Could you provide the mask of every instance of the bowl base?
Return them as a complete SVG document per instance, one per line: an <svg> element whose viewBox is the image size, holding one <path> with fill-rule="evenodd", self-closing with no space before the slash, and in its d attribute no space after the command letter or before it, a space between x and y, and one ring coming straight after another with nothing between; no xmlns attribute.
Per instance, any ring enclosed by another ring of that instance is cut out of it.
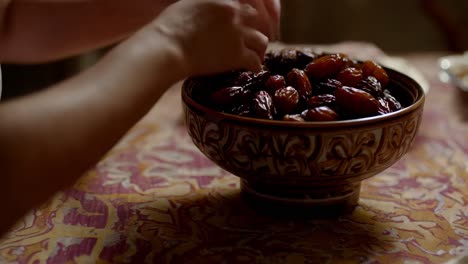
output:
<svg viewBox="0 0 468 264"><path fill-rule="evenodd" d="M250 182L246 180L241 180L241 192L244 199L255 209L265 214L279 216L305 216L315 218L322 218L335 217L350 213L354 210L358 203L360 192L360 182L348 185L328 187L324 186L304 187L293 187L281 185L268 185Z"/></svg>

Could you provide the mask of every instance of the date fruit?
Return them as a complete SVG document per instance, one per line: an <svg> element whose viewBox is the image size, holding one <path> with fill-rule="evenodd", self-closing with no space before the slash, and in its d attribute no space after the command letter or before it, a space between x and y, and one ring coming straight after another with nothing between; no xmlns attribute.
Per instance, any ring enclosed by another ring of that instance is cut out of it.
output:
<svg viewBox="0 0 468 264"><path fill-rule="evenodd" d="M342 87L342 83L339 81L335 79L326 79L328 80L317 83L314 87L315 88L314 91L316 94L334 94L335 90Z"/></svg>
<svg viewBox="0 0 468 264"><path fill-rule="evenodd" d="M305 71L308 77L312 79L321 79L333 76L341 71L346 65L348 61L347 57L341 54L332 54L330 55L326 55L318 58L310 63L306 66Z"/></svg>
<svg viewBox="0 0 468 264"><path fill-rule="evenodd" d="M286 83L285 78L281 75L273 75L269 77L265 83L265 89L270 95L274 95L277 90L281 89L286 87Z"/></svg>
<svg viewBox="0 0 468 264"><path fill-rule="evenodd" d="M288 114L293 112L296 108L299 102L299 94L296 89L292 88L294 87L288 86L290 87L282 88L280 89L275 92L273 99L277 112L284 114Z"/></svg>
<svg viewBox="0 0 468 264"><path fill-rule="evenodd" d="M359 82L356 86L356 88L358 88L369 93L375 97L376 98L381 96L382 92L382 88L380 83L376 78L372 76L369 76Z"/></svg>
<svg viewBox="0 0 468 264"><path fill-rule="evenodd" d="M387 89L383 94L384 94L384 98L388 103L388 105L391 111L396 111L401 109L402 107L401 103L394 97L393 97Z"/></svg>
<svg viewBox="0 0 468 264"><path fill-rule="evenodd" d="M379 111L379 102L370 94L366 92L359 89L345 86L341 88L336 90L335 94L337 107L342 111L348 112L358 116L365 117L375 115L377 115Z"/></svg>
<svg viewBox="0 0 468 264"><path fill-rule="evenodd" d="M301 114L305 121L336 121L338 118L338 114L328 106L321 106L306 110Z"/></svg>
<svg viewBox="0 0 468 264"><path fill-rule="evenodd" d="M342 83L342 85L354 87L363 79L363 74L362 70L351 67L349 67L344 69L337 74L336 79Z"/></svg>
<svg viewBox="0 0 468 264"><path fill-rule="evenodd" d="M275 112L273 104L272 99L269 94L265 91L260 91L255 95L254 100L254 106L253 104L254 112L254 116L258 118L267 119L273 119Z"/></svg>
<svg viewBox="0 0 468 264"><path fill-rule="evenodd" d="M216 105L222 107L230 107L243 102L246 97L248 97L251 92L243 87L239 86L234 86L230 87L226 87L215 91L211 94L211 101Z"/></svg>
<svg viewBox="0 0 468 264"><path fill-rule="evenodd" d="M335 105L336 99L334 95L330 94L323 94L319 95L313 96L307 100L307 107L309 108L313 108L321 106L327 106L332 107Z"/></svg>
<svg viewBox="0 0 468 264"><path fill-rule="evenodd" d="M287 76L287 84L295 88L296 88L299 93L300 96L305 100L312 95L312 87L308 77L307 76L304 71L295 68L289 72Z"/></svg>
<svg viewBox="0 0 468 264"><path fill-rule="evenodd" d="M389 78L385 70L379 65L372 61L367 60L363 63L362 67L362 71L365 77L372 76L373 76L381 83L382 87L386 87L389 81Z"/></svg>
<svg viewBox="0 0 468 264"><path fill-rule="evenodd" d="M286 75L290 71L294 68L298 68L303 69L306 65L314 60L317 56L311 50L307 50L284 49L279 51L270 52L265 55L265 59L264 63L266 67L274 74Z"/></svg>

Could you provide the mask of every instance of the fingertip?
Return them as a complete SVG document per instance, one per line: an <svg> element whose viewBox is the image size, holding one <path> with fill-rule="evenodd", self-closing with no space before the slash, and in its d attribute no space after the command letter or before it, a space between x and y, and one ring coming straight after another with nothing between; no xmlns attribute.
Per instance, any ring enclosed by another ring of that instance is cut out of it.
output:
<svg viewBox="0 0 468 264"><path fill-rule="evenodd" d="M235 24L242 24L244 20L249 18L250 17L255 16L257 11L250 5L241 3L239 1L235 1L231 0L232 1L225 1L221 2L225 5L228 17L233 17L234 19Z"/></svg>
<svg viewBox="0 0 468 264"><path fill-rule="evenodd" d="M244 4L240 4L240 11L243 16L248 17L256 16L258 13L258 12L253 6L249 4L243 3Z"/></svg>
<svg viewBox="0 0 468 264"><path fill-rule="evenodd" d="M249 71L252 71L253 73L257 73L261 72L262 68L262 65L258 63L253 65L251 66L253 67L250 67Z"/></svg>
<svg viewBox="0 0 468 264"><path fill-rule="evenodd" d="M263 67L262 65L262 61L263 61L260 57L255 51L249 50L245 55L247 69L252 72L257 73L261 71Z"/></svg>

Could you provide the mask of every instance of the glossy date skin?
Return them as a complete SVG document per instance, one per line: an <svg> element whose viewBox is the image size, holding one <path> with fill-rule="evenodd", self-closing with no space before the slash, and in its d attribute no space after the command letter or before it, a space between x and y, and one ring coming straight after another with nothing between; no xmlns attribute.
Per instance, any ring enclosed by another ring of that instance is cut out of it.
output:
<svg viewBox="0 0 468 264"><path fill-rule="evenodd" d="M296 122L320 122L346 120L386 114L399 110L403 107L387 88L390 82L388 75L383 67L372 61L357 62L352 60L345 54L317 54L307 50L284 50L274 53L266 53L263 70L256 74L244 71L232 72L225 75L223 84L214 89L208 88L194 90L192 97L197 98L206 98L198 101L219 111L255 118ZM215 79L208 79L207 83L213 84Z"/></svg>
<svg viewBox="0 0 468 264"><path fill-rule="evenodd" d="M276 110L280 113L285 114L289 114L294 113L298 105L300 97L299 92L294 88L290 86L284 88L282 88L276 91L273 98L273 101L276 107Z"/></svg>

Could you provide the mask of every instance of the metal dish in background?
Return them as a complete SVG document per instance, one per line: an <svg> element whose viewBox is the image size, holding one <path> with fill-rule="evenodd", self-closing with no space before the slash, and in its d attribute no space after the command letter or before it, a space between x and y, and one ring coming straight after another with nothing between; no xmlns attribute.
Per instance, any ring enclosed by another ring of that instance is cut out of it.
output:
<svg viewBox="0 0 468 264"><path fill-rule="evenodd" d="M468 92L468 51L463 54L459 55L452 55L443 57L439 59L438 63L441 70L439 78L444 82L451 83L462 90Z"/></svg>

